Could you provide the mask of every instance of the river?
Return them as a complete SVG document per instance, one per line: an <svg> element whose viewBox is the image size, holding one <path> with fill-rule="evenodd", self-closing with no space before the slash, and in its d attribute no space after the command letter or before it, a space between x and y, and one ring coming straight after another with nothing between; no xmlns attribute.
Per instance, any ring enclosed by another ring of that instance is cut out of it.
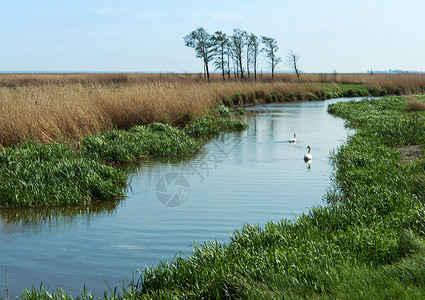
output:
<svg viewBox="0 0 425 300"><path fill-rule="evenodd" d="M210 141L196 157L186 159L152 160L126 166L125 170L129 175L129 186L126 200L87 208L23 210L0 210L0 295L6 297L6 276L10 297L20 295L23 289L42 285L50 290L61 287L73 296L78 295L84 284L97 296L102 296L107 287L106 282L113 288L121 279L137 277L137 270L155 264L160 260L169 260L178 253L191 254L192 242L200 243L210 240L226 242L234 229L239 229L245 224L256 224L265 225L267 221L293 220L313 206L321 204L333 174L328 153L346 141L349 132L342 119L336 118L327 113L328 104L348 99L338 99L316 102L294 102L250 107L246 116L247 130L239 133L225 133ZM307 146L311 146L313 159L309 165L303 159ZM295 145L288 142L295 132L298 140Z"/></svg>

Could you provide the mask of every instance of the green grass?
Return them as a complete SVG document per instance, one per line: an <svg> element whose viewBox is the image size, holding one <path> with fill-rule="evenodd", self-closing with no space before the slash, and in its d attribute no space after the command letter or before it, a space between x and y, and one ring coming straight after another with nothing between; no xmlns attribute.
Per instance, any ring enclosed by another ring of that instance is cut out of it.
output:
<svg viewBox="0 0 425 300"><path fill-rule="evenodd" d="M228 118L217 118L205 117L198 120L194 123L186 127L183 131L189 136L197 137L204 136L212 136L224 131L237 131L244 130L247 126L242 122L234 119Z"/></svg>
<svg viewBox="0 0 425 300"><path fill-rule="evenodd" d="M347 118L347 125L357 128L357 132L347 142L331 155L334 167L333 185L324 198L326 204L313 207L308 214L304 214L295 221L270 222L263 228L256 225L245 225L241 230L235 230L229 242L225 244L210 242L193 246L193 254L186 256L178 256L169 262L163 262L141 271L140 277L121 285L118 289L110 289L103 298L176 299L420 299L425 297L425 205L425 160L404 163L396 147L402 145L423 144L425 132L425 114L421 112L408 112L405 97L389 97L381 99L338 103L329 107L329 112ZM36 289L23 295L23 299L48 298L44 289ZM86 300L88 292L82 292L81 298ZM54 298L66 298L57 293Z"/></svg>
<svg viewBox="0 0 425 300"><path fill-rule="evenodd" d="M125 195L126 177L123 171L110 165L126 163L150 157L182 157L198 152L205 140L224 130L240 130L245 129L245 124L232 118L229 110L222 105L213 108L208 116L204 117L180 130L167 124L153 123L146 126L135 126L127 131L123 130L113 130L97 135L88 136L81 140L78 150L72 150L64 144L55 143L47 144L41 144L30 142L0 149L0 208L23 207L38 207L88 204L98 200L109 200L123 198Z"/></svg>
<svg viewBox="0 0 425 300"><path fill-rule="evenodd" d="M0 207L27 207L57 205L66 205L85 204L95 200L102 200L115 199L124 196L123 188L126 183L126 176L118 170L86 157L81 156L62 144L54 143L47 145L30 142L9 148L0 149Z"/></svg>
<svg viewBox="0 0 425 300"><path fill-rule="evenodd" d="M182 156L197 152L201 146L196 140L188 136L184 131L174 128L167 124L157 123L153 123L147 126L135 126L128 131L120 130L109 131L103 134L87 137L82 140L80 150L82 154L88 157L108 163L124 163L133 161L145 157L153 156L157 157Z"/></svg>

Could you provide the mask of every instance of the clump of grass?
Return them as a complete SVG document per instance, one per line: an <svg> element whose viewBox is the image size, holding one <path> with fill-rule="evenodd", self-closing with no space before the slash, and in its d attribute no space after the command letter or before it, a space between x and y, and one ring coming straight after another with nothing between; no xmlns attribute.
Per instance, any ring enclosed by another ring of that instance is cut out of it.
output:
<svg viewBox="0 0 425 300"><path fill-rule="evenodd" d="M200 149L200 144L195 140L187 135L182 131L175 128L167 124L157 123L153 123L147 126L135 126L128 131L120 130L112 130L100 135L88 136L82 140L80 150L82 154L93 159L108 163L123 163L150 156L160 157L171 156L182 156L194 153Z"/></svg>
<svg viewBox="0 0 425 300"><path fill-rule="evenodd" d="M425 111L425 103L421 101L417 98L413 96L408 96L407 99L407 111Z"/></svg>
<svg viewBox="0 0 425 300"><path fill-rule="evenodd" d="M246 124L241 121L230 118L216 118L208 116L200 119L185 128L184 131L188 136L196 137L205 136L212 136L218 134L219 132L231 130L243 130L246 128Z"/></svg>
<svg viewBox="0 0 425 300"><path fill-rule="evenodd" d="M105 165L95 160L77 154L63 144L52 143L47 145L30 142L13 147L0 149L0 207L27 207L61 205L68 205L85 204L97 199L102 200L115 199L124 196L123 188L126 183L126 177L121 171Z"/></svg>
<svg viewBox="0 0 425 300"><path fill-rule="evenodd" d="M218 104L220 105L217 105L216 109L220 116L226 118L230 118L231 116L231 112L228 107L227 107L222 104Z"/></svg>

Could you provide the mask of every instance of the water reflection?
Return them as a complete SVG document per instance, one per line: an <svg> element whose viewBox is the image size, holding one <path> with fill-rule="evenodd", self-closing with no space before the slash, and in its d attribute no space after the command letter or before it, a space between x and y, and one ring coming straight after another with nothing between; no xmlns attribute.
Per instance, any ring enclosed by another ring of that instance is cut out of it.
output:
<svg viewBox="0 0 425 300"><path fill-rule="evenodd" d="M307 161L306 163L308 172L310 172L311 168L311 161Z"/></svg>
<svg viewBox="0 0 425 300"><path fill-rule="evenodd" d="M55 222L67 222L72 223L75 217L83 216L88 220L98 215L106 214L110 215L116 213L117 209L121 201L117 200L118 201L111 201L99 202L88 205L41 208L26 208L0 209L0 219L2 224L10 226L27 226L33 224Z"/></svg>

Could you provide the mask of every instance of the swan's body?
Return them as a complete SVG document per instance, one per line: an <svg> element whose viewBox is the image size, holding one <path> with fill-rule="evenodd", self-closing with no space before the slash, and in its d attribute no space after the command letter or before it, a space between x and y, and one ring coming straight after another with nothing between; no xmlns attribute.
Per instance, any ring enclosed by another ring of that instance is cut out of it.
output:
<svg viewBox="0 0 425 300"><path fill-rule="evenodd" d="M312 160L311 149L311 148L312 147L308 146L307 145L308 153L304 155L304 160L307 162Z"/></svg>
<svg viewBox="0 0 425 300"><path fill-rule="evenodd" d="M297 142L296 138L296 134L294 132L294 137L289 140L290 143L296 143Z"/></svg>

